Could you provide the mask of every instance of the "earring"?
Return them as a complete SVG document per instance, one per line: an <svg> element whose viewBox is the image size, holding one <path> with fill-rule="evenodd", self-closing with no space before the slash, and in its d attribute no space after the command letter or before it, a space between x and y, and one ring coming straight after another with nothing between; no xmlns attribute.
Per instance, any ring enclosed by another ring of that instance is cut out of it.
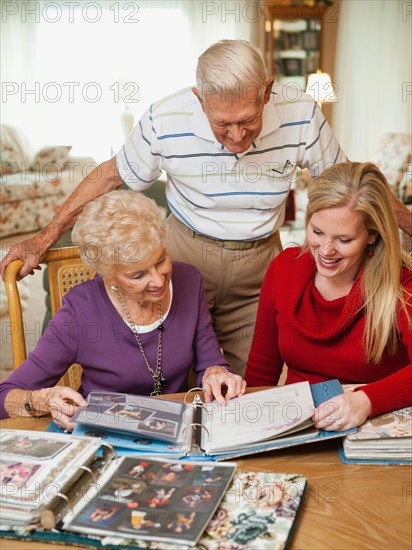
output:
<svg viewBox="0 0 412 550"><path fill-rule="evenodd" d="M110 287L112 292L115 293L117 293L119 289L118 285L114 286L116 285L111 285L111 287Z"/></svg>
<svg viewBox="0 0 412 550"><path fill-rule="evenodd" d="M368 257L373 257L374 255L374 248L372 244L370 245L369 245L367 253Z"/></svg>

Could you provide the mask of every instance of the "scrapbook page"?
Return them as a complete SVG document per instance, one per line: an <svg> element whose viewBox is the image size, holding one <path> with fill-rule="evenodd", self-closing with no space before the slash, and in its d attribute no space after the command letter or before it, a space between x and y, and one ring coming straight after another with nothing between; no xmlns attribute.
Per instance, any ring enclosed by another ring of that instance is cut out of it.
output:
<svg viewBox="0 0 412 550"><path fill-rule="evenodd" d="M88 397L88 406L78 410L73 419L75 423L112 430L136 434L148 439L153 439L172 443L177 446L183 443L186 424L185 419L186 407L184 403L168 400L112 392L92 391Z"/></svg>
<svg viewBox="0 0 412 550"><path fill-rule="evenodd" d="M63 529L76 532L104 536L122 536L126 538L151 541L158 541L193 546L199 539L223 497L236 469L236 464L231 463L207 465L203 463L187 462L153 459L142 460L130 457L124 457L106 471L100 480L98 490L86 500L80 501L64 518Z"/></svg>
<svg viewBox="0 0 412 550"><path fill-rule="evenodd" d="M311 385L307 382L282 386L245 395L240 398L229 401L225 407L221 407L213 402L203 410L204 425L205 429L197 430L202 433L200 446L208 457L220 461L257 453L335 438L339 438L350 433L356 432L356 428L343 431L334 431L318 430L313 427L312 417L314 408L342 393L342 387L337 379ZM236 444L231 443L236 440Z"/></svg>

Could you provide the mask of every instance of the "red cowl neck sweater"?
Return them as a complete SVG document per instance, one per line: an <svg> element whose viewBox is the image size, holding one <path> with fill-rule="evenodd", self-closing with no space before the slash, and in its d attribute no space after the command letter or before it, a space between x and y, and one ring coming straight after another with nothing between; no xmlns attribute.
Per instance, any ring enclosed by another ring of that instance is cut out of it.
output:
<svg viewBox="0 0 412 550"><path fill-rule="evenodd" d="M372 407L370 417L412 404L412 329L408 324L404 310L400 308L398 316L398 327L400 342L396 355L385 354L379 364L366 362L362 343L365 321L364 311L359 309L362 303L359 274L347 296L330 301L324 300L314 285L315 263L309 251L301 255L301 247L285 249L269 266L261 291L254 336L248 361L245 378L249 386L264 386L277 384L284 362L288 367L287 384L306 380L315 383L336 378L343 384L367 384L361 388L369 397ZM405 269L402 276L402 283L408 291L412 293L412 273ZM412 300L409 300L409 314L412 319Z"/></svg>

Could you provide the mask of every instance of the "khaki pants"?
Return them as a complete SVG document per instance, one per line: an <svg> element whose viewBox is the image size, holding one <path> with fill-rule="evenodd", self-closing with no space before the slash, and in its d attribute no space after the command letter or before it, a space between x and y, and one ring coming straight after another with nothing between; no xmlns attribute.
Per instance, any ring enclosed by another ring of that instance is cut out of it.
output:
<svg viewBox="0 0 412 550"><path fill-rule="evenodd" d="M196 234L172 215L168 219L168 235L166 244L172 260L185 262L193 265L202 273L209 307L213 320L213 325L222 350L233 371L240 375L244 373L253 335L260 289L269 263L282 249L280 238L278 232L265 239L251 243L240 241L218 241Z"/></svg>

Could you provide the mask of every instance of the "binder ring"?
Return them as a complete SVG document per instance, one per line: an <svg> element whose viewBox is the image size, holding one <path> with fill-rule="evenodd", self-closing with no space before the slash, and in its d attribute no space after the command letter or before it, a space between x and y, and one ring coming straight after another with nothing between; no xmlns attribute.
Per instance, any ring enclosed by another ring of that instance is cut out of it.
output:
<svg viewBox="0 0 412 550"><path fill-rule="evenodd" d="M184 403L187 407L188 406L188 402L187 401L188 395L192 392L199 391L203 392L203 389L199 387L194 387L187 391L184 397Z"/></svg>
<svg viewBox="0 0 412 550"><path fill-rule="evenodd" d="M46 529L50 530L55 529L58 522L63 515L62 511L58 512L53 509L49 509L47 510L43 510L41 514L41 525ZM69 499L65 494L59 492L54 496L61 498L66 504L67 508L71 509L72 507L71 503Z"/></svg>
<svg viewBox="0 0 412 550"><path fill-rule="evenodd" d="M198 422L192 422L192 424L190 424L184 428L182 433L184 434L189 428L192 428L196 426L200 426L198 427L201 428L206 431L207 435L207 440L210 441L210 433L206 426L203 426L203 424L199 424ZM204 452L206 451L199 446L201 445L198 445L199 449L200 449Z"/></svg>
<svg viewBox="0 0 412 550"><path fill-rule="evenodd" d="M101 444L103 448L103 457L104 459L103 464L107 466L107 465L110 461L114 459L117 461L118 457L116 452L114 448L111 444L102 441Z"/></svg>
<svg viewBox="0 0 412 550"><path fill-rule="evenodd" d="M79 469L85 470L87 472L91 475L93 479L93 483L96 483L96 477L94 473L89 467L85 465L81 465L80 467L79 465Z"/></svg>
<svg viewBox="0 0 412 550"><path fill-rule="evenodd" d="M55 495L61 498L66 501L67 505L68 505L70 509L71 508L71 504L69 498L64 494L59 492Z"/></svg>

